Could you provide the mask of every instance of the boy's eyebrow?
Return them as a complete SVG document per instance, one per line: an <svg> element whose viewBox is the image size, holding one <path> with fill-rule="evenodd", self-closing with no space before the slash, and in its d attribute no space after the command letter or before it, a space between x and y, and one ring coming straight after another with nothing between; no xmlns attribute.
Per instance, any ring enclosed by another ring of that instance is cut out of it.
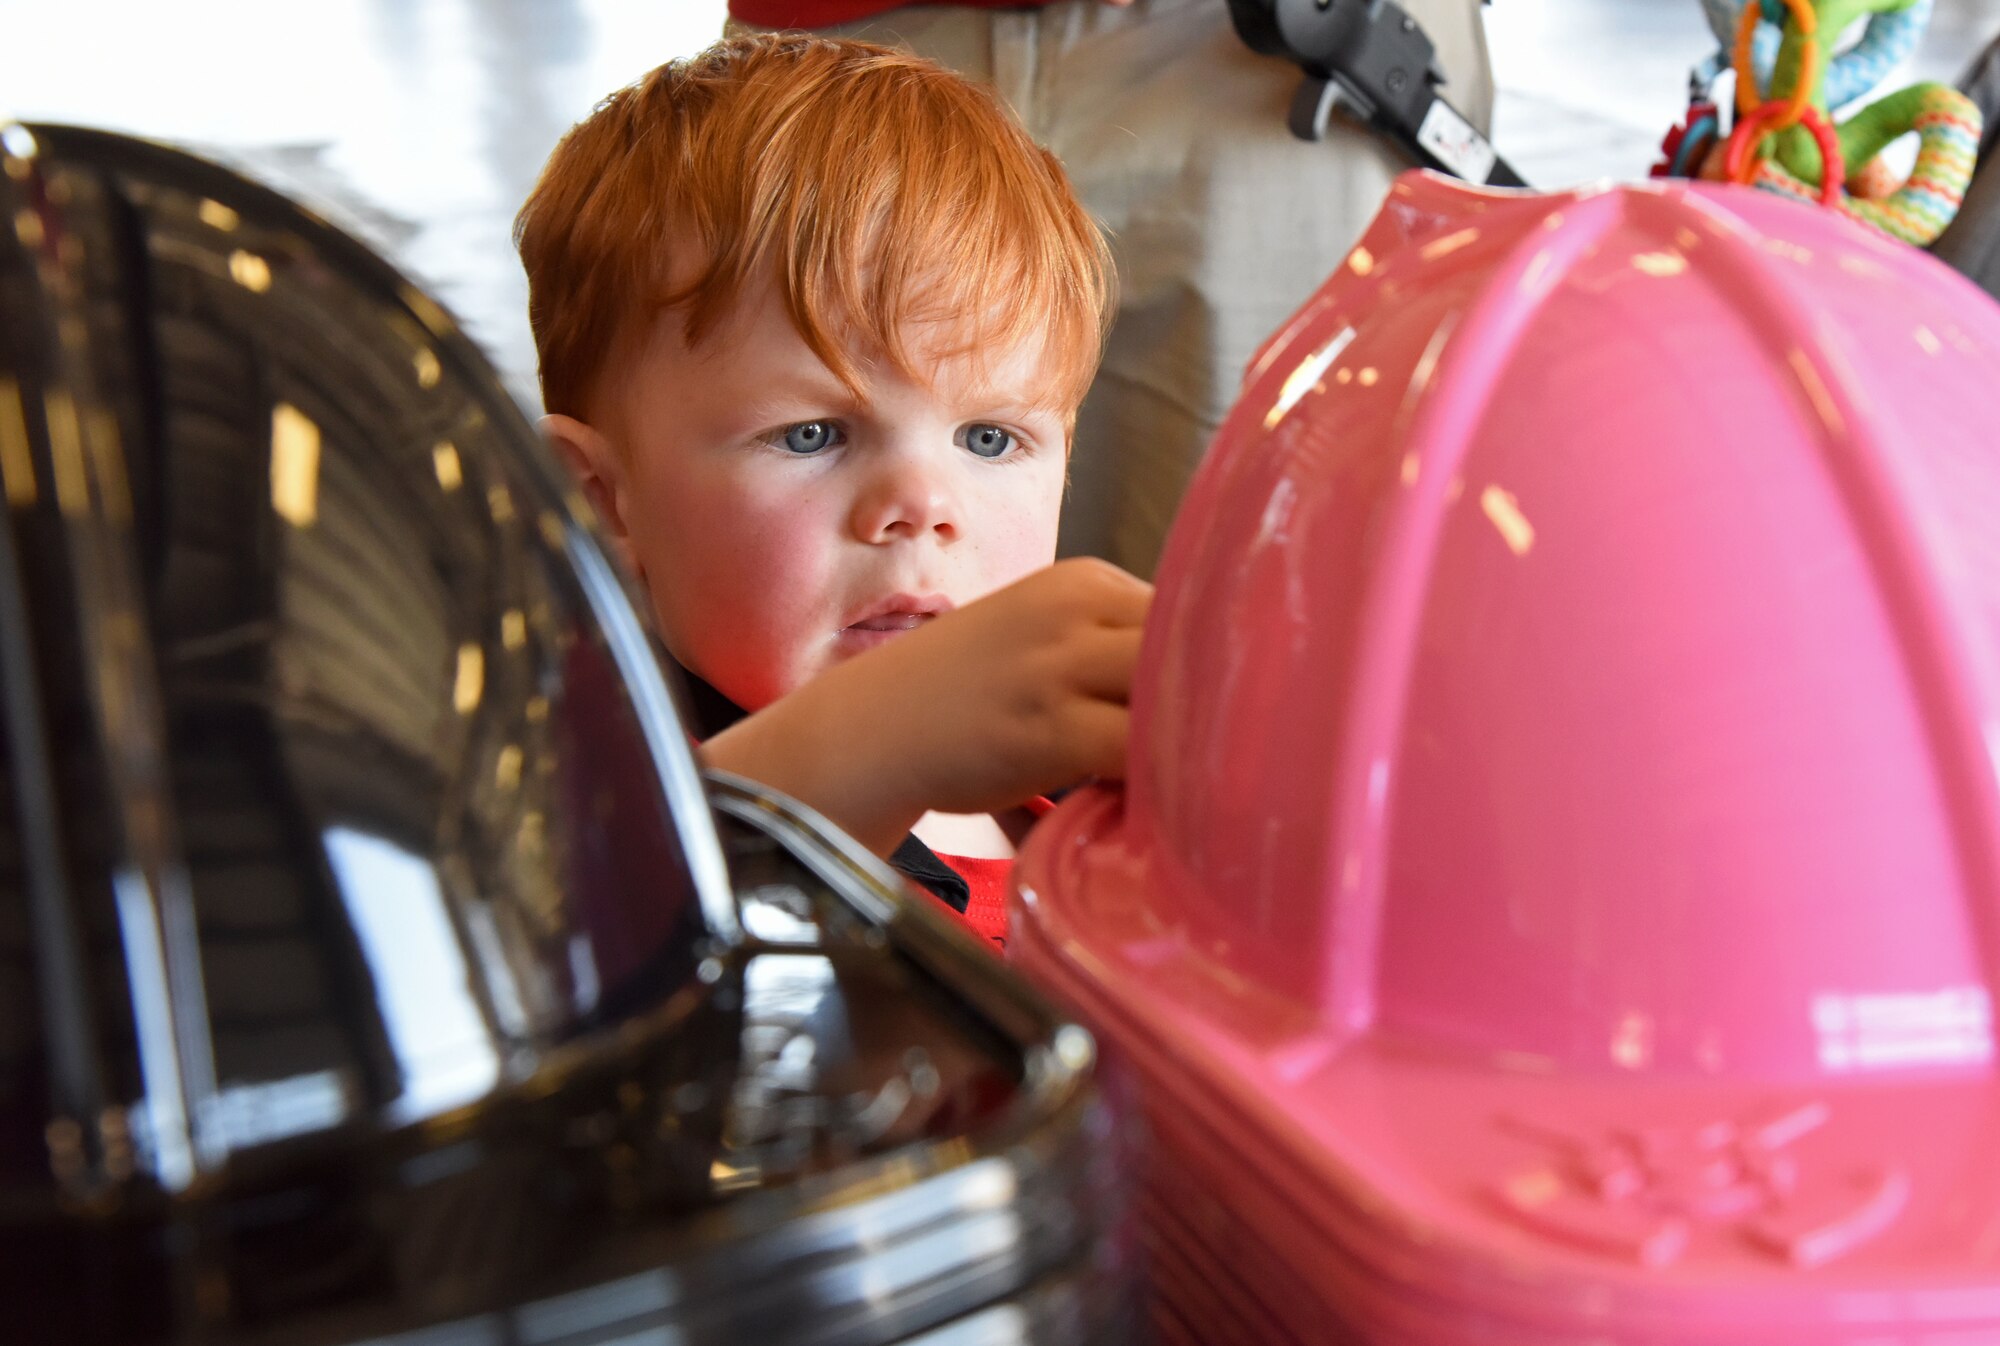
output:
<svg viewBox="0 0 2000 1346"><path fill-rule="evenodd" d="M966 392L965 401L986 414L1001 415L1016 415L1045 414L1059 416L1065 414L1066 409L1062 398L1057 395L1042 397L1023 396L1019 392L996 388L982 388L976 387Z"/></svg>
<svg viewBox="0 0 2000 1346"><path fill-rule="evenodd" d="M794 416L802 411L821 412L828 414L851 414L862 408L862 403L849 388L828 372L824 378L791 378L778 385L763 384L740 400L738 407L745 419Z"/></svg>

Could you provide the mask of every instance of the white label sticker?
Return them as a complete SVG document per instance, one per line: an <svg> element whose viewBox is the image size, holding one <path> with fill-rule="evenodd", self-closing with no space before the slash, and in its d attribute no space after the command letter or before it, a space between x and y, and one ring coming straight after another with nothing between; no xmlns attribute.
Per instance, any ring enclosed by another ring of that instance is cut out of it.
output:
<svg viewBox="0 0 2000 1346"><path fill-rule="evenodd" d="M1432 101L1418 132L1418 142L1459 176L1475 184L1486 183L1497 161L1497 155L1489 142L1469 123L1442 99Z"/></svg>

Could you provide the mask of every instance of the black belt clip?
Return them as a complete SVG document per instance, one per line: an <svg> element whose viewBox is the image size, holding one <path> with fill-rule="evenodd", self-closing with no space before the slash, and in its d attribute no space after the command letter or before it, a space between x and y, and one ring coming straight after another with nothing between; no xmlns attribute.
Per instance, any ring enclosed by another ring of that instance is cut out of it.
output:
<svg viewBox="0 0 2000 1346"><path fill-rule="evenodd" d="M1261 54L1285 57L1302 67L1306 77L1293 101L1288 124L1295 135L1309 141L1322 139L1335 103L1345 103L1356 117L1392 140L1419 163L1483 185L1522 186L1526 184L1483 135L1437 91L1447 80L1438 64L1434 44L1418 22L1392 0L1228 0L1232 21L1243 42Z"/></svg>

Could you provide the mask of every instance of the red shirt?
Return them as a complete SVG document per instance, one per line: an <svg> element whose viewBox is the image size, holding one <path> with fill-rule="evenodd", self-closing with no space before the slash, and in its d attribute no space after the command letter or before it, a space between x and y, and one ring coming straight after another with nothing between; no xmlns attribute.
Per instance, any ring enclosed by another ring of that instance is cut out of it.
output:
<svg viewBox="0 0 2000 1346"><path fill-rule="evenodd" d="M998 946L1004 946L1008 925L1006 898L1009 880L1014 862L1012 858L964 857L938 853L938 858L965 879L969 893L968 906L962 914L954 911L941 899L927 893L937 905L968 926L978 935Z"/></svg>
<svg viewBox="0 0 2000 1346"><path fill-rule="evenodd" d="M969 900L965 911L960 913L928 889L920 889L940 907L997 948L1004 948L1008 927L1007 894L1014 860L1010 858L966 857L935 852L938 859L959 875L967 885ZM1020 806L1037 821L1055 808L1054 802L1036 795Z"/></svg>
<svg viewBox="0 0 2000 1346"><path fill-rule="evenodd" d="M766 28L808 29L828 26L868 17L909 4L912 0L729 0L728 15L738 21ZM1050 0L955 0L963 7L1009 8L1039 7Z"/></svg>

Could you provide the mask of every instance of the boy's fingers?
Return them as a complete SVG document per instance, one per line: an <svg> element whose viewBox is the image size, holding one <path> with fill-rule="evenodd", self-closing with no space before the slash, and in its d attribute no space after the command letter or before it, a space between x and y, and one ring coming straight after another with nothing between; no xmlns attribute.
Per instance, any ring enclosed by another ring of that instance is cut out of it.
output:
<svg viewBox="0 0 2000 1346"><path fill-rule="evenodd" d="M1065 756L1072 767L1073 779L1050 783L1050 789L1065 788L1091 776L1122 780L1126 773L1126 754L1129 737L1130 713L1123 705L1104 701L1092 701L1079 704L1065 720L1063 728L1067 749Z"/></svg>
<svg viewBox="0 0 2000 1346"><path fill-rule="evenodd" d="M1153 597L1152 587L1133 579L1130 584L1113 586L1099 615L1099 621L1108 626L1119 628L1137 628L1143 624Z"/></svg>
<svg viewBox="0 0 2000 1346"><path fill-rule="evenodd" d="M1052 613L1058 612L1104 625L1135 625L1142 622L1153 593L1153 586L1110 563L1096 558L1082 557L1065 559L1020 581L1015 592L1033 597L1024 599Z"/></svg>
<svg viewBox="0 0 2000 1346"><path fill-rule="evenodd" d="M1154 593L1152 585L1109 563L1091 562L1094 608L1094 614L1101 623L1114 626L1137 626L1143 622Z"/></svg>
<svg viewBox="0 0 2000 1346"><path fill-rule="evenodd" d="M1069 662L1067 672L1070 685L1089 699L1123 704L1129 698L1143 633L1137 626L1115 628L1103 628L1077 634L1068 647Z"/></svg>

